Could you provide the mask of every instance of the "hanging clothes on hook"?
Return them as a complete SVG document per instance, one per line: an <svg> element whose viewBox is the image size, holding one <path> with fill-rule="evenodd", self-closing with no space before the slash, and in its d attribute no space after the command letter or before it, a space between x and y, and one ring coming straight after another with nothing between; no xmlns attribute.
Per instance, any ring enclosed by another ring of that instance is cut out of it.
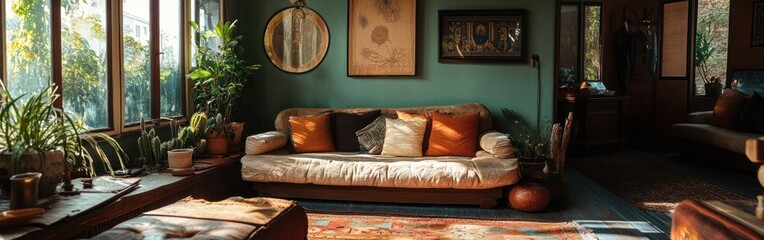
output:
<svg viewBox="0 0 764 240"><path fill-rule="evenodd" d="M618 33L616 41L616 49L617 79L619 83L621 94L626 94L629 89L629 82L631 74L633 70L634 62L634 34L629 29L629 23L625 21L623 27Z"/></svg>

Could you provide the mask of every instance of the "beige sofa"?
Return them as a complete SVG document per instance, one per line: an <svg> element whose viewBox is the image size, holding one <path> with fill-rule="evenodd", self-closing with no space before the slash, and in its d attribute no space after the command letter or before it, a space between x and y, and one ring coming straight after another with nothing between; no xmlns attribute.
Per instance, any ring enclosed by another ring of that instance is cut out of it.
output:
<svg viewBox="0 0 764 240"><path fill-rule="evenodd" d="M481 104L466 104L464 105L392 109L382 109L382 113L395 114L396 110L417 113L436 110L440 112L455 115L474 112L479 112L480 120L479 150L474 157L398 157L342 152L292 154L285 148L289 117L312 114L328 110L347 112L360 112L374 110L366 108L342 109L293 108L284 110L278 114L275 123L276 131L247 137L247 155L242 158L242 178L246 181L253 182L254 188L261 196L405 203L464 204L477 204L485 208L496 206L496 200L502 196L502 188L518 181L518 163L512 152L509 140L505 135L492 130L492 122L490 112Z"/></svg>
<svg viewBox="0 0 764 240"><path fill-rule="evenodd" d="M710 124L713 112L711 111L706 111L702 112L695 112L688 115L687 123L676 124L672 125L672 135L675 140L674 145L687 154L700 158L710 158L718 160L726 164L748 171L756 171L757 166L748 161L745 155L746 141L751 138L758 138L764 136L759 134L740 132L735 130L718 127Z"/></svg>

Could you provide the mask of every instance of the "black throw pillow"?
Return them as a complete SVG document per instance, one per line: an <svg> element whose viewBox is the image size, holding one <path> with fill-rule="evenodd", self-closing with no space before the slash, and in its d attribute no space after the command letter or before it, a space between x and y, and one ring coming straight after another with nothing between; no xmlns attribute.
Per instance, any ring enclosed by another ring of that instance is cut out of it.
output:
<svg viewBox="0 0 764 240"><path fill-rule="evenodd" d="M740 113L736 127L737 130L740 131L752 133L764 134L764 98L755 92L751 98L744 106Z"/></svg>
<svg viewBox="0 0 764 240"><path fill-rule="evenodd" d="M349 152L358 152L360 149L358 140L356 134L357 131L363 128L372 122L381 114L381 110L375 110L373 111L357 113L334 112L332 117L333 135L334 143L336 151Z"/></svg>

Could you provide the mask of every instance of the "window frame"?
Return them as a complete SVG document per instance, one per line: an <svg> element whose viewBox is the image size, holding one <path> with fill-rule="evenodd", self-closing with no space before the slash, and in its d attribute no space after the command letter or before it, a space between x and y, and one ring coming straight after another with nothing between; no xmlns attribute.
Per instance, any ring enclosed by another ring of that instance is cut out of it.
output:
<svg viewBox="0 0 764 240"><path fill-rule="evenodd" d="M139 123L127 123L124 118L125 114L125 97L124 82L125 84L123 37L123 1L112 1L108 0L105 7L106 19L106 48L107 100L108 122L107 127L94 129L89 131L114 135L140 130ZM194 110L191 97L192 93L191 85L187 81L185 74L180 74L182 104L180 116L161 116L160 112L161 98L161 86L159 75L161 69L160 14L160 0L150 0L150 51L151 116L147 119L159 119L163 117L173 118L185 122ZM49 0L51 5L50 13L51 21L51 82L58 86L56 93L62 94L63 73L62 54L62 23L61 0ZM182 73L190 72L192 59L193 29L187 23L196 18L192 15L196 6L192 1L197 0L178 0L182 8L177 11L181 14L180 32L181 40L179 68ZM0 0L0 29L4 29L0 33L0 78L4 83L8 83L7 72L6 11L5 2L14 0ZM220 4L220 21L224 21L226 17L225 12L226 0L218 0ZM63 95L54 102L54 107L63 108ZM156 122L148 121L147 126L153 126Z"/></svg>

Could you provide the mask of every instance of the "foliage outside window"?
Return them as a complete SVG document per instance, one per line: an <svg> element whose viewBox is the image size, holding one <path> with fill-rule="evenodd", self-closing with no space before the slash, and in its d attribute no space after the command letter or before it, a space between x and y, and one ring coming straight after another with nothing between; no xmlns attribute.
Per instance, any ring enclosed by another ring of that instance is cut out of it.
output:
<svg viewBox="0 0 764 240"><path fill-rule="evenodd" d="M98 0L4 0L5 12L0 13L0 21L5 21L5 37L2 41L6 48L6 69L0 69L7 77L6 81L10 93L19 96L38 92L52 82L61 83L62 107L66 112L80 117L84 116L86 129L108 129L113 126L119 132L123 118L126 124L138 122L141 116L148 118L161 116L152 116L151 101L159 98L159 112L162 117L174 117L184 115L183 58L184 29L189 19L205 19L206 23L219 21L221 4L219 0L124 0L120 1ZM159 32L159 77L151 75L151 44L150 3L158 2L160 19ZM53 79L53 48L60 48L61 70L61 79ZM110 29L122 33L123 38L109 37L109 15L116 21L122 17L123 23L122 29ZM109 118L122 106L113 106L119 103L109 100L110 92L117 98L124 98L124 113L115 119ZM58 28L50 23L60 20L61 41L51 42L52 32ZM110 50L114 45L122 47L123 59L110 59ZM183 6L191 6L195 12L206 16L185 18ZM123 92L110 89L110 82L123 78ZM151 86L152 77L159 79L159 96L152 96ZM109 4L121 4L124 13L110 13ZM52 19L51 8L61 8L61 19ZM121 65L123 76L118 76L119 72L109 72L113 65Z"/></svg>
<svg viewBox="0 0 764 240"><path fill-rule="evenodd" d="M601 65L602 55L601 32L601 6L585 6L584 27L584 80L589 81L601 81Z"/></svg>
<svg viewBox="0 0 764 240"><path fill-rule="evenodd" d="M705 84L717 81L722 84L721 79L726 79L726 75L729 25L729 0L698 0L696 29L695 62L695 79L694 83L695 95L700 96L706 95Z"/></svg>
<svg viewBox="0 0 764 240"><path fill-rule="evenodd" d="M8 89L11 95L17 96L38 91L48 85L51 79L51 51L50 0L5 0L6 37L5 41L7 50L7 67Z"/></svg>

